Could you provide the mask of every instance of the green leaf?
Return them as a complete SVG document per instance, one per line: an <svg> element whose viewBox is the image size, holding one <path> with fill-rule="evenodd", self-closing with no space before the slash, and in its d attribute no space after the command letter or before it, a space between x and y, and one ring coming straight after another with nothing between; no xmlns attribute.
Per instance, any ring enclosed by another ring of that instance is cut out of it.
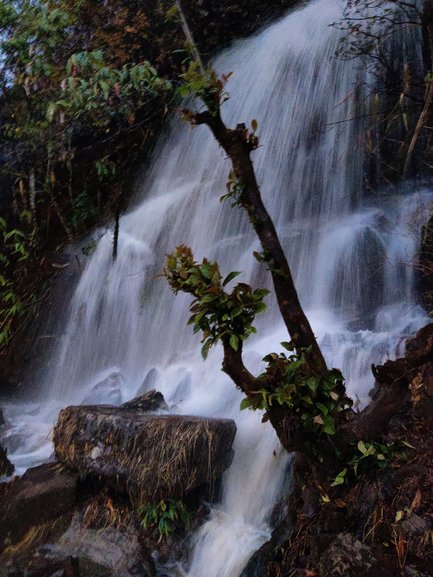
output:
<svg viewBox="0 0 433 577"><path fill-rule="evenodd" d="M282 342L280 343L282 347L291 352L293 352L295 349L294 344L291 340L290 342Z"/></svg>
<svg viewBox="0 0 433 577"><path fill-rule="evenodd" d="M339 473L331 485L331 487L334 487L343 484L345 481L345 477L347 472L347 468L345 468Z"/></svg>
<svg viewBox="0 0 433 577"><path fill-rule="evenodd" d="M241 314L242 314L243 310L243 308L241 307L237 307L232 311L231 316L232 320Z"/></svg>
<svg viewBox="0 0 433 577"><path fill-rule="evenodd" d="M224 280L222 284L223 288L224 287L232 280L241 274L241 272L237 271L231 271Z"/></svg>
<svg viewBox="0 0 433 577"><path fill-rule="evenodd" d="M250 398L247 397L243 399L242 400L240 404L240 410L250 409L252 405L252 402Z"/></svg>
<svg viewBox="0 0 433 577"><path fill-rule="evenodd" d="M314 377L310 377L306 382L307 387L314 393L317 391L319 385L319 381L318 378L313 376Z"/></svg>
<svg viewBox="0 0 433 577"><path fill-rule="evenodd" d="M212 267L210 263L204 263L198 267L201 273L206 280L210 280L212 277Z"/></svg>
<svg viewBox="0 0 433 577"><path fill-rule="evenodd" d="M204 304L212 302L219 298L219 295L211 294L207 294L200 299L200 304Z"/></svg>
<svg viewBox="0 0 433 577"><path fill-rule="evenodd" d="M323 429L324 432L329 435L334 435L335 433L335 421L333 417L329 415L327 415L323 417L324 422Z"/></svg>
<svg viewBox="0 0 433 577"><path fill-rule="evenodd" d="M207 357L210 349L213 343L213 341L210 337L209 339L207 339L202 347L201 352L202 357L205 361Z"/></svg>
<svg viewBox="0 0 433 577"><path fill-rule="evenodd" d="M315 404L320 411L321 411L324 416L328 415L329 411L328 407L322 403L318 402L315 403Z"/></svg>
<svg viewBox="0 0 433 577"><path fill-rule="evenodd" d="M260 253L254 250L253 255L258 262L263 262L265 261L265 257L263 253Z"/></svg>
<svg viewBox="0 0 433 577"><path fill-rule="evenodd" d="M237 335L233 334L232 334L230 338L229 343L232 349L237 352L238 351L239 343L239 339Z"/></svg>
<svg viewBox="0 0 433 577"><path fill-rule="evenodd" d="M403 440L401 441L403 445L411 449L415 449L417 448L408 442L404 440Z"/></svg>
<svg viewBox="0 0 433 577"><path fill-rule="evenodd" d="M357 445L358 450L365 456L367 455L367 449L363 441L361 440L360 440Z"/></svg>

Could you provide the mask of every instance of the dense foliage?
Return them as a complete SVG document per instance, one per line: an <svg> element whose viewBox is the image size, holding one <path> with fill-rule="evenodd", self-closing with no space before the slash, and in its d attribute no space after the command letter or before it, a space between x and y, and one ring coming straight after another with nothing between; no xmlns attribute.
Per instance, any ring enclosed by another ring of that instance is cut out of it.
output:
<svg viewBox="0 0 433 577"><path fill-rule="evenodd" d="M0 88L2 169L12 187L12 205L5 205L0 251L5 267L1 278L0 329L0 346L6 344L19 317L25 314L34 304L35 297L23 277L33 278L45 248L65 239L71 241L103 217L120 212L124 182L128 171L139 156L146 136L156 131L165 115L167 102L170 98L171 84L159 76L155 68L143 56L141 37L146 38L147 20L140 11L128 12L126 6L88 2L36 2L24 0L15 2L1 1L0 6L1 54L2 82ZM26 248L25 254L10 239L18 235ZM115 30L127 25L127 33L116 35ZM95 23L106 17L105 25L95 29Z"/></svg>

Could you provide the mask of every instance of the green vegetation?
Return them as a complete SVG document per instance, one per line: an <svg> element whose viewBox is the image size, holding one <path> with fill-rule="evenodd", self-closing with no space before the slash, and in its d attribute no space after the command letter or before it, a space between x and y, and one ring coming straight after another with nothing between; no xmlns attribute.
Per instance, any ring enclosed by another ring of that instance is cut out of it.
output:
<svg viewBox="0 0 433 577"><path fill-rule="evenodd" d="M0 46L3 55L3 76L2 95L4 110L2 144L9 156L6 166L21 194L15 198L18 208L27 210L31 215L33 245L37 247L43 244L56 227L50 220L55 220L70 241L84 230L118 201L124 175L124 146L127 133L145 130L152 114L162 114L161 105L151 110L146 108L162 100L171 90L170 83L160 78L155 68L146 60L114 62L108 46L83 50L85 39L91 32L80 20L80 6L72 8L68 2L31 2L26 0L12 5L2 1L0 12L0 30L3 36Z"/></svg>
<svg viewBox="0 0 433 577"><path fill-rule="evenodd" d="M33 302L34 294L20 294L15 291L15 280L17 275L21 275L19 284L23 285L26 279L27 271L27 262L29 258L29 250L27 243L26 235L20 230L15 228L9 229L7 225L6 220L0 217L0 263L1 267L0 280L0 348L8 343L11 336L12 328L15 321L24 315L26 304Z"/></svg>
<svg viewBox="0 0 433 577"><path fill-rule="evenodd" d="M0 87L0 147L4 154L3 173L11 184L13 197L13 212L7 208L10 232L2 222L3 243L0 247L0 257L5 266L2 272L0 300L0 350L6 346L16 327L15 319L30 312L38 297L25 286L34 275L46 277L46 270L38 265L46 251L65 241L72 241L106 216L114 215L117 219L122 207L125 175L141 154L145 137L155 131L165 114L167 101L173 96L170 82L160 77L157 71L130 41L145 31L147 21L138 15L135 23L128 28L129 40L121 35L108 39L103 26L96 31L89 12L93 5L95 22L102 18L108 9L102 4L94 5L84 0L76 3L65 0L59 2L22 0L13 3L3 0L0 4L0 42L2 79ZM106 14L113 25L127 19L126 8L119 6L119 15ZM40 294L44 284L34 282L33 289Z"/></svg>
<svg viewBox="0 0 433 577"><path fill-rule="evenodd" d="M138 514L141 520L140 523L144 529L159 535L159 539L166 538L170 536L174 531L188 528L190 521L190 513L182 501L170 499L164 499L154 503L147 503L138 507Z"/></svg>
<svg viewBox="0 0 433 577"><path fill-rule="evenodd" d="M262 410L266 412L265 420L269 420L269 414L279 408L292 419L296 426L297 449L306 451L322 462L323 458L318 449L321 437L326 442L336 435L337 426L345 421L346 416L351 413L352 401L346 395L343 376L337 368L322 374L312 372L308 362L308 350L295 351L294 342L280 343L289 353L272 353L264 357L265 369L255 380L254 386L250 388L239 382L235 383L248 394L241 404L241 409ZM225 354L241 355L244 341L256 332L253 324L256 314L266 309L263 299L270 292L264 289L253 289L245 283L237 283L230 293L223 289L241 273L232 271L224 278L221 274L217 263L204 259L201 264L195 261L190 248L181 245L167 259L164 275L175 293L182 291L193 295L194 299L190 306L191 317L187 323L193 325L194 333L202 332L202 357L206 358L210 348L219 342L223 343ZM368 447L367 453L362 458L377 452L374 444L360 442L362 447ZM337 446L333 449L333 459L339 460L339 450ZM355 470L358 466L355 459L352 464Z"/></svg>
<svg viewBox="0 0 433 577"><path fill-rule="evenodd" d="M294 347L292 342L280 344L292 353L288 355L272 353L264 357L263 361L267 362L267 367L263 376L269 384L267 389L261 389L253 396L245 398L241 404L241 409L249 408L253 409L268 410L273 404L277 404L298 418L307 443L308 433L331 435L335 435L339 414L351 408L353 402L345 395L344 379L339 369L333 369L324 375L312 375L308 370L306 355L304 350L300 355L293 351Z"/></svg>
<svg viewBox="0 0 433 577"><path fill-rule="evenodd" d="M203 339L202 356L206 358L210 348L220 340L227 341L234 351L238 351L245 340L256 331L252 324L256 314L266 308L263 299L270 291L263 289L257 289L253 291L250 286L244 283L240 283L235 286L231 293L227 293L223 288L241 273L233 271L223 280L217 263L205 260L200 264L195 262L190 248L182 245L173 254L168 256L164 274L175 293L181 291L191 293L195 298L190 307L192 315L188 322L194 326L194 333L203 331Z"/></svg>

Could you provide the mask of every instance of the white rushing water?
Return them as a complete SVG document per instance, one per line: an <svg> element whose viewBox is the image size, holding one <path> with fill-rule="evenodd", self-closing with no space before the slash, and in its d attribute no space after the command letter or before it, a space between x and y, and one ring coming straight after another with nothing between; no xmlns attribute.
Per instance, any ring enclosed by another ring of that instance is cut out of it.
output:
<svg viewBox="0 0 433 577"><path fill-rule="evenodd" d="M261 423L261 415L239 411L240 393L220 370L221 350L214 350L205 363L201 360L199 339L186 324L189 298L173 295L157 275L163 269L164 255L183 243L191 246L198 260L205 256L219 260L223 274L233 270L244 271L240 279L256 286L270 286L269 274L251 255L259 246L243 214L218 200L224 194L229 165L205 127L192 129L177 119L158 147L151 169L143 180L135 207L121 219L118 260L111 263L112 234L104 234L83 272L65 320L64 333L43 384L43 402L29 405L6 404L6 415L12 424L5 442L19 471L48 457L52 449L47 436L60 408L69 404L104 402L119 404L150 388L161 390L173 412L235 418L238 427L233 464L224 478L222 499L195 538L190 567L184 569L189 577L238 577L250 556L269 538L271 509L280 493L288 463L270 426ZM238 43L215 62L218 71L235 71L228 87L231 97L224 107L224 119L231 125L258 119L261 148L253 154L264 198L281 236L305 308L331 366L341 367L348 381L348 390L365 404L372 381L369 365L396 354L402 338L423 324L424 314L414 303L414 272L410 264L416 251L422 215L432 196L428 191L405 190L398 194L363 198L363 125L350 119L361 115L363 71L354 63L334 59L340 35L328 25L341 16L340 0L315 0L250 39ZM245 358L250 369L259 371L263 354L275 350L287 336L271 297L268 310L258 321L258 336L247 343Z"/></svg>

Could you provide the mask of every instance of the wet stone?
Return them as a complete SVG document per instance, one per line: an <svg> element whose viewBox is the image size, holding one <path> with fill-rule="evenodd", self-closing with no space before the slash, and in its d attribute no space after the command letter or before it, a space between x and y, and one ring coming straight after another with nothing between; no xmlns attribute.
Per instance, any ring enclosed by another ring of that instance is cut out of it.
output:
<svg viewBox="0 0 433 577"><path fill-rule="evenodd" d="M59 463L43 464L28 470L22 477L12 480L2 491L0 495L0 550L5 543L11 544L18 542L30 528L44 524L58 518L64 514L72 511L75 503L78 477L72 473L66 471Z"/></svg>
<svg viewBox="0 0 433 577"><path fill-rule="evenodd" d="M147 393L142 395L127 402L122 405L121 404L121 408L128 409L134 409L139 410L145 412L154 412L164 410L168 410L168 407L162 394L154 389Z"/></svg>

